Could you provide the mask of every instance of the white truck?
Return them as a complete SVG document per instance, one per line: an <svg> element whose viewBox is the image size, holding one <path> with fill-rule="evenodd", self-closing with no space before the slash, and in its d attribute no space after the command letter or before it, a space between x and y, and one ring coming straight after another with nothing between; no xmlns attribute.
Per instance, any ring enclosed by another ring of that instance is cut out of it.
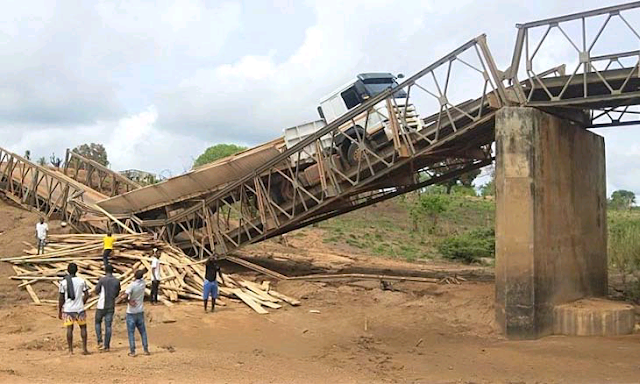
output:
<svg viewBox="0 0 640 384"><path fill-rule="evenodd" d="M389 119L393 114L389 113L387 101L385 100L339 127L339 134L328 134L321 138L321 150L325 156L330 156L336 159L342 169L346 170L358 164L360 156L360 146L354 142L363 137L365 145L374 152L393 143L393 132ZM291 148L302 140L383 91L398 86L397 79L404 77L401 75L395 76L390 73L361 73L354 79L320 100L317 110L321 119L308 123L284 129L284 140L285 148ZM319 169L314 159L318 149L317 143L313 142L302 151L290 156L290 162L293 168L303 172L298 176L304 186L317 185L320 181ZM410 131L422 129L422 123L412 104L407 105L407 93L400 88L394 95L394 101L390 104L399 120L406 121ZM292 184L277 176L270 180L274 187L271 191L273 200L278 203L289 201L293 198Z"/></svg>
<svg viewBox="0 0 640 384"><path fill-rule="evenodd" d="M313 122L285 129L284 136L286 147L289 148L359 105L389 88L398 87L397 79L404 77L401 75L395 76L390 73L363 73L356 76L356 79L344 85L322 99L317 109L321 119ZM363 113L340 127L340 134L333 137L341 162L345 167L352 166L358 162L358 145L346 138L364 137L367 144L374 150L389 144L393 139L393 134L389 121L390 114L385 100L374 106L371 110ZM401 89L394 95L395 101L391 107L398 110L396 116L406 118L409 129L414 130L421 130L421 123L413 105L406 105L407 95L405 91ZM315 154L317 146L313 145L306 148L303 154L290 159L295 166L299 161L305 161ZM323 148L331 147L332 136L328 135L322 138Z"/></svg>

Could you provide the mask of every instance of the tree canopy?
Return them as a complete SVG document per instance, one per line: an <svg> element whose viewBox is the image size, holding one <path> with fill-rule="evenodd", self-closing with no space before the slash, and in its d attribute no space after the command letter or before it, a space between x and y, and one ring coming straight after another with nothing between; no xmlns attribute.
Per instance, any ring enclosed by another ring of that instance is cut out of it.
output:
<svg viewBox="0 0 640 384"><path fill-rule="evenodd" d="M199 166L210 163L222 158L233 155L248 148L240 146L233 144L217 144L206 149L195 161L192 168L200 167Z"/></svg>
<svg viewBox="0 0 640 384"><path fill-rule="evenodd" d="M454 186L461 185L465 187L473 187L473 181L480 175L481 171L479 168L475 170L472 170L463 174L449 179L440 183L438 183L446 188L446 193L450 194ZM435 177L440 176L463 168L465 164L458 161L458 159L448 159L434 165L435 170L432 176Z"/></svg>
<svg viewBox="0 0 640 384"><path fill-rule="evenodd" d="M73 151L84 157L95 161L104 166L108 166L109 163L106 150L102 144L94 143L88 144L83 144L74 148Z"/></svg>
<svg viewBox="0 0 640 384"><path fill-rule="evenodd" d="M627 190L618 190L613 192L609 201L609 205L614 209L630 209L635 203L635 193Z"/></svg>

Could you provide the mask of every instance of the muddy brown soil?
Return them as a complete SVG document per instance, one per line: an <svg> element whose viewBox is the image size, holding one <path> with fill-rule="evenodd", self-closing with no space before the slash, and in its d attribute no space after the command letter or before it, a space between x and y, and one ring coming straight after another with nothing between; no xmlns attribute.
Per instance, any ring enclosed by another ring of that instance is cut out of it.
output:
<svg viewBox="0 0 640 384"><path fill-rule="evenodd" d="M31 305L28 295L7 278L12 272L9 265L0 266L0 383L419 383L640 383L640 334L608 338L548 337L534 341L507 341L499 334L493 319L494 284L487 282L469 282L459 285L395 283L392 290L382 290L377 281L332 284L289 281L274 282L278 290L302 300L300 307L287 306L260 316L241 303L230 302L212 314L203 312L200 303L183 303L170 307L144 305L152 356L128 357L123 307L118 307L114 324L114 337L111 353L97 353L93 325L93 311L89 311L90 356L67 355L63 329L54 307ZM21 241L31 241L37 215L0 203L0 256L19 254L24 247ZM308 249L293 258L307 259L311 269L334 270L366 264L366 259L341 254L309 257ZM371 267L393 269L396 264L373 259ZM446 270L445 265L415 265L416 270ZM53 285L43 283L38 292L52 291ZM257 274L245 273L248 278L261 279ZM300 250L300 245L294 244L293 254ZM407 269L411 265L401 264L398 269ZM285 257L274 253L271 258ZM76 344L80 336L76 329Z"/></svg>

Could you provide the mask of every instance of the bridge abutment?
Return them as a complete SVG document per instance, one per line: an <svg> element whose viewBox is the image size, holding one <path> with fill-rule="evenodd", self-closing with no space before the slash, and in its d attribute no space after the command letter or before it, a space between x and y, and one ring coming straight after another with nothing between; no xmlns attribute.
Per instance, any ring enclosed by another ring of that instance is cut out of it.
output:
<svg viewBox="0 0 640 384"><path fill-rule="evenodd" d="M523 339L536 338L553 333L553 312L555 306L585 297L603 296L607 293L606 195L604 139L580 126L533 108L519 107L504 107L496 115L496 318L508 338Z"/></svg>

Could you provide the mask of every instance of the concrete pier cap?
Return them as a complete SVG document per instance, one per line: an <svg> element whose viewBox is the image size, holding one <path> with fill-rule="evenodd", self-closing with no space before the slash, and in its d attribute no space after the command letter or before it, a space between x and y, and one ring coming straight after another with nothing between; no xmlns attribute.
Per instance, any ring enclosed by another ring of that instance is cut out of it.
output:
<svg viewBox="0 0 640 384"><path fill-rule="evenodd" d="M558 305L554 308L554 324L553 333L557 335L590 336L612 336L632 334L635 326L635 311L633 306L625 303L595 298L590 299L583 299L570 303Z"/></svg>
<svg viewBox="0 0 640 384"><path fill-rule="evenodd" d="M525 107L506 107L497 112L495 126L496 148L496 318L507 337L514 339L532 339L552 334L554 330L554 310L556 306L591 297L604 297L607 292L607 247L605 157L604 139L579 125L536 109Z"/></svg>

